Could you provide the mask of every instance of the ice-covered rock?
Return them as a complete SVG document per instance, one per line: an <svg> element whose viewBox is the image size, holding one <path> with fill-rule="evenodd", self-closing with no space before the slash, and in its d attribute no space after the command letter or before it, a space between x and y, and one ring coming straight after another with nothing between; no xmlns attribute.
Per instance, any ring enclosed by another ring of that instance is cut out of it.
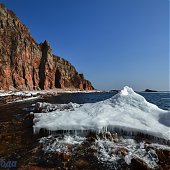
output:
<svg viewBox="0 0 170 170"><path fill-rule="evenodd" d="M155 151L155 150L150 147L145 142L137 143L135 140L131 139L122 139L117 143L113 143L113 142L108 140L104 140L98 139L95 143L95 148L97 152L96 155L99 161L104 163L105 164L109 164L107 165L111 167L118 166L119 161L120 162L123 163L123 162L129 165L131 164L131 160L133 159L137 159L145 163L149 168L153 169L158 168L158 163L157 165L158 159L157 155Z"/></svg>
<svg viewBox="0 0 170 170"><path fill-rule="evenodd" d="M75 147L80 145L85 139L85 137L76 136L64 135L65 136L60 136L56 137L54 136L42 137L40 140L41 145L42 143L43 148L42 148L44 152L65 152L63 153L69 152L69 148L68 147L70 144L72 148L76 148Z"/></svg>
<svg viewBox="0 0 170 170"><path fill-rule="evenodd" d="M125 138L115 135L115 133L106 132L102 133L92 133L85 137L81 137L76 135L72 135L68 133L64 135L51 135L47 137L43 137L39 140L42 146L42 150L46 153L50 154L61 153L69 154L74 157L84 156L87 157L87 156L93 160L93 158L97 159L104 168L102 169L121 169L127 167L129 168L135 166L136 170L140 166L145 167L142 169L160 169L160 164L167 163L168 161L168 152L170 151L170 147L166 145L161 145L159 144L146 142L145 140L137 140L127 137ZM116 143L114 139L117 139Z"/></svg>

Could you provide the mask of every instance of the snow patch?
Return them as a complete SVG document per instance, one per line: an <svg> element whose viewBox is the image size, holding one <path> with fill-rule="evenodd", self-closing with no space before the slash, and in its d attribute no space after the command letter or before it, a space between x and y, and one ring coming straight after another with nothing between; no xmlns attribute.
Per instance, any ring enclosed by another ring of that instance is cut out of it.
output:
<svg viewBox="0 0 170 170"><path fill-rule="evenodd" d="M20 91L16 92L10 91L6 92L4 91L2 92L1 90L0 95L0 97L11 96L11 95L18 96L25 96L29 97L34 96L38 94L45 94L49 92L47 91Z"/></svg>

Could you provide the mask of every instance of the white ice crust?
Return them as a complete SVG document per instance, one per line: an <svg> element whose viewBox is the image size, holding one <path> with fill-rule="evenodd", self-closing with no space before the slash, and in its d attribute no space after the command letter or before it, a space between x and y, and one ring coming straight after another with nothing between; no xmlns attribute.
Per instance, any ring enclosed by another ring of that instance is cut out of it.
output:
<svg viewBox="0 0 170 170"><path fill-rule="evenodd" d="M44 94L48 92L49 91L17 91L19 92L7 91L9 92L0 91L0 97L9 96L13 95L16 96L25 96L29 97L39 94Z"/></svg>
<svg viewBox="0 0 170 170"><path fill-rule="evenodd" d="M95 103L89 103L81 105L81 107L76 107L72 110L56 110L51 112L45 113L34 113L34 133L38 133L41 128L46 129L50 131L63 130L92 130L96 131L101 130L104 128L105 130L119 127L118 128L131 132L140 132L170 140L170 112L161 109L157 107L157 106L146 101L144 97L136 93L129 87L125 86L119 93L109 99Z"/></svg>

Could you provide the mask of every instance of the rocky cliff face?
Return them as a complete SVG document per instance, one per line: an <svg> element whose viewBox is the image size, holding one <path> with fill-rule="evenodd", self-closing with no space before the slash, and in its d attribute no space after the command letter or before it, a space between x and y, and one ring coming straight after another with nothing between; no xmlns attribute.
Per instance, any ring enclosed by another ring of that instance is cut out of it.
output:
<svg viewBox="0 0 170 170"><path fill-rule="evenodd" d="M22 90L45 89L60 88L69 88L85 90L90 90L94 89L92 85L88 80L84 79L83 75L78 73L74 67L66 60L60 57L53 55L49 43L46 41L40 44L37 44L30 34L27 28L18 18L13 12L5 8L3 4L0 4L0 89L7 90L11 90L15 89Z"/></svg>

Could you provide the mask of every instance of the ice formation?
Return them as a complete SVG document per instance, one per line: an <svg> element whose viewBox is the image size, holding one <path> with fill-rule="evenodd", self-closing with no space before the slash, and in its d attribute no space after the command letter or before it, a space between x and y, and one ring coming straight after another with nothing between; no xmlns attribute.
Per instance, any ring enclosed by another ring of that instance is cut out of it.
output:
<svg viewBox="0 0 170 170"><path fill-rule="evenodd" d="M155 148L161 148L170 151L170 149L169 147L165 145L153 144L147 144L147 143L143 141L139 143L132 139L122 139L117 143L115 143L109 140L105 139L99 139L95 141L94 149L96 149L96 155L99 161L105 163L109 165L107 166L113 167L117 165L118 166L122 159L123 160L129 165L131 164L131 160L134 158L138 159L147 164L149 168L154 169L158 169L158 164L157 164L159 160L157 154L155 150Z"/></svg>
<svg viewBox="0 0 170 170"><path fill-rule="evenodd" d="M54 110L62 111L66 110L73 111L75 107L76 108L80 107L80 105L75 103L73 103L71 102L67 104L52 104L44 102L37 102L34 106L34 110L36 111L47 112L56 111Z"/></svg>
<svg viewBox="0 0 170 170"><path fill-rule="evenodd" d="M77 148L82 148L87 147L87 143L88 143L88 147L92 152L97 159L101 163L110 169L122 169L121 167L126 164L130 166L134 159L139 160L144 163L151 169L159 169L159 164L158 166L159 159L158 155L157 150L161 149L163 150L170 151L170 147L166 145L162 145L154 143L149 143L145 141L140 141L140 142L133 139L127 138L118 137L116 133L111 134L110 132L105 132L103 133L97 134L92 138L96 140L95 141L91 141L87 136L87 138L74 135L66 134L68 135L61 135L55 136L51 135L47 137L43 137L40 139L41 147L42 145L42 150L46 153L51 153L55 152L65 153L69 154L70 153L73 155L80 155L79 151L81 151Z"/></svg>
<svg viewBox="0 0 170 170"><path fill-rule="evenodd" d="M43 137L40 139L40 143L41 143L43 147L43 151L47 153L50 152L65 152L63 153L69 152L69 147L67 146L72 145L72 148L75 148L81 144L85 139L85 137L75 136L66 135L62 136L55 137L51 135L47 137Z"/></svg>
<svg viewBox="0 0 170 170"><path fill-rule="evenodd" d="M55 110L50 112L44 113L34 113L34 133L38 133L41 128L46 129L50 131L65 130L86 130L103 131L112 130L116 129L125 131L129 133L128 134L141 132L142 133L147 134L168 140L170 139L170 125L169 120L170 116L170 112L161 109L157 107L157 106L146 101L144 97L136 93L130 88L126 86L117 94L109 99L100 102L94 103L88 103L84 104L79 107L73 107L74 109Z"/></svg>

